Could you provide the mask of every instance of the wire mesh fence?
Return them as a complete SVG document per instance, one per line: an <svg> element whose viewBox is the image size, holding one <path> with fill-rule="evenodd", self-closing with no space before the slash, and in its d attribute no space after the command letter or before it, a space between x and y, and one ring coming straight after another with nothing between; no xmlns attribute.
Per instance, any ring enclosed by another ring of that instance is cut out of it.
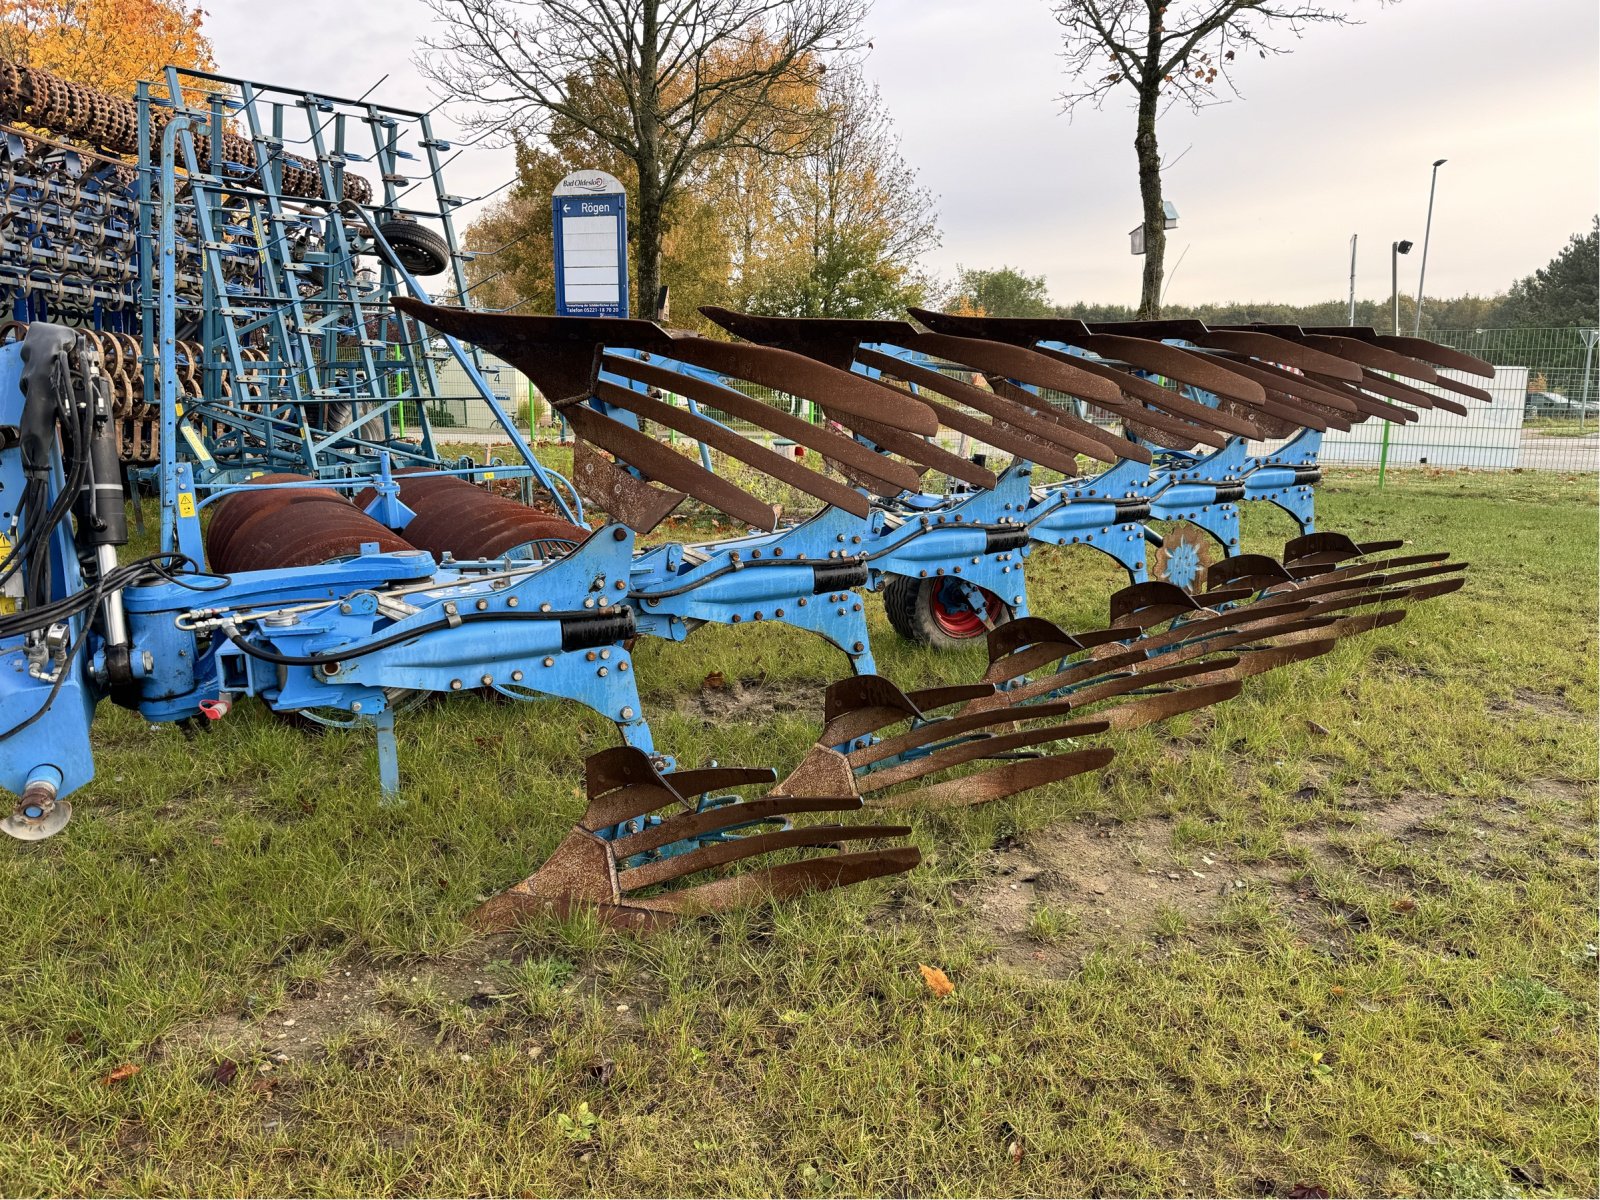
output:
<svg viewBox="0 0 1600 1200"><path fill-rule="evenodd" d="M1397 426L1371 420L1346 432L1328 431L1320 458L1325 464L1356 466L1423 466L1495 470L1600 471L1600 338L1595 329L1561 328L1433 330L1432 339L1489 360L1497 368L1492 382L1445 371L1451 377L1487 388L1493 398L1490 404L1468 401L1466 417L1439 410L1422 411L1417 422ZM452 360L437 365L438 393L421 401L441 440L492 440L502 435L489 407L462 368ZM562 423L523 375L504 362L486 355L484 378L495 398L523 432L536 439L560 437ZM808 420L823 419L813 406L774 390L740 383L739 390ZM715 409L702 410L740 432L751 433L753 428ZM408 419L414 420L418 405L409 405Z"/></svg>

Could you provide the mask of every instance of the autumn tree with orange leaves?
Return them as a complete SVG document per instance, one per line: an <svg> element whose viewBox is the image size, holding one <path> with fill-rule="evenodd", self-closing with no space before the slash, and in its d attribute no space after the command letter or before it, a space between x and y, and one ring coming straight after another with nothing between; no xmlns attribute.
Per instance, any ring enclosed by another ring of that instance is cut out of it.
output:
<svg viewBox="0 0 1600 1200"><path fill-rule="evenodd" d="M170 65L208 70L213 66L212 47L203 30L204 10L183 0L0 0L0 56L15 62L47 69L66 79L119 96L131 96L140 80L158 81L163 67Z"/></svg>

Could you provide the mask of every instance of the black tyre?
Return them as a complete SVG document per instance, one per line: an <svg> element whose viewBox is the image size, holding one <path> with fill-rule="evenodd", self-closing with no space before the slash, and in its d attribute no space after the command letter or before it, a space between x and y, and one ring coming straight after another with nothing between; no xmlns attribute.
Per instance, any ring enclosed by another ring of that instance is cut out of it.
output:
<svg viewBox="0 0 1600 1200"><path fill-rule="evenodd" d="M890 624L901 636L915 643L943 650L956 648L986 634L989 627L960 594L955 581L945 578L922 579L895 575L883 590L883 601ZM991 592L986 591L988 624L997 625L1012 619L1012 608Z"/></svg>
<svg viewBox="0 0 1600 1200"><path fill-rule="evenodd" d="M444 272L450 263L449 249L445 240L431 229L409 220L396 220L379 224L378 231L393 249L401 265L414 276L431 276Z"/></svg>

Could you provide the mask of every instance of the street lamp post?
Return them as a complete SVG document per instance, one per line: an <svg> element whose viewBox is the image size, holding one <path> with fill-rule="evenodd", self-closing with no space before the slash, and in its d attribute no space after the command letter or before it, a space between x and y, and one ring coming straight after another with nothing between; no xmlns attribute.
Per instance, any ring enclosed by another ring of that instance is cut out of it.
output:
<svg viewBox="0 0 1600 1200"><path fill-rule="evenodd" d="M1393 332L1397 337L1400 332L1400 321L1398 299L1398 256L1410 253L1413 244L1410 240L1400 240L1392 243L1391 259L1392 263L1392 310Z"/></svg>
<svg viewBox="0 0 1600 1200"><path fill-rule="evenodd" d="M1433 209L1438 169L1448 161L1442 158L1433 162L1430 186L1430 192L1423 248L1419 273L1419 283L1414 330L1414 336L1420 336L1420 325L1423 302L1423 292L1428 248L1431 231L1431 218Z"/></svg>
<svg viewBox="0 0 1600 1200"><path fill-rule="evenodd" d="M1391 253L1392 293L1391 299L1393 332L1398 337L1400 330L1398 279L1398 259L1400 255L1408 254L1414 244L1408 240L1398 240L1392 243ZM1389 455L1391 422L1385 421L1381 423L1381 438L1379 458L1379 474L1378 481L1380 488L1385 485L1387 461Z"/></svg>

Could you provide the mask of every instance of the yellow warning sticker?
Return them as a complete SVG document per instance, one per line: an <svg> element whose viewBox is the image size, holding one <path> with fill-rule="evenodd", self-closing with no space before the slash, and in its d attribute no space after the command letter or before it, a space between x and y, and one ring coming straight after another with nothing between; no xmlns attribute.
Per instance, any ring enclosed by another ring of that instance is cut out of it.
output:
<svg viewBox="0 0 1600 1200"><path fill-rule="evenodd" d="M194 495L188 492L181 492L178 497L178 512L180 517L187 518L193 518L196 514Z"/></svg>
<svg viewBox="0 0 1600 1200"><path fill-rule="evenodd" d="M492 481L495 477L495 473L492 471L488 471L483 474L482 478L486 481Z"/></svg>

